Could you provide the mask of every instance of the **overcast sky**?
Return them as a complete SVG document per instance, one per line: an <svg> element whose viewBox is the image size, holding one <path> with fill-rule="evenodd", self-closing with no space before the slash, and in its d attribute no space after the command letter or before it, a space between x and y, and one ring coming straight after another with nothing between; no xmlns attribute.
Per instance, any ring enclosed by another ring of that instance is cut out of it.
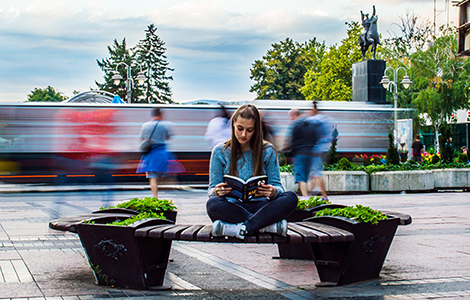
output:
<svg viewBox="0 0 470 300"><path fill-rule="evenodd" d="M256 95L248 91L253 82L249 77L252 63L263 56L272 45L288 37L300 42L315 38L331 46L347 36L345 22L360 21L360 11L371 13L374 3L379 17L378 28L384 38L388 38L392 24L400 21L399 16L404 16L408 9L421 16L420 23L428 19L432 22L434 14L434 2L430 0L411 0L407 1L389 0L335 0L218 0L136 0L132 1L112 0L95 1L83 0L0 0L0 102L25 101L27 96L35 87L44 88L50 85L70 98L73 90L83 92L96 87L95 81L103 82L103 75L95 60L108 57L107 46L112 45L114 39L121 41L125 37L130 48L145 36L144 31L151 22L158 27L157 34L165 41L170 67L176 70L170 73L174 79L170 84L173 92L173 99L178 102L200 99L233 100L253 100ZM445 0L435 0L439 15L437 21L438 25L446 24ZM449 18L454 24L457 19L457 7L449 7Z"/></svg>

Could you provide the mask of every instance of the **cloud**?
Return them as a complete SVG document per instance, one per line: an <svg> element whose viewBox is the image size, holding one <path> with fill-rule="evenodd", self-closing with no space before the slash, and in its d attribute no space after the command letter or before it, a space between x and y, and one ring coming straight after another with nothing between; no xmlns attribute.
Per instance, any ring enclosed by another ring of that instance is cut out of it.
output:
<svg viewBox="0 0 470 300"><path fill-rule="evenodd" d="M251 65L256 59L260 59L272 45L288 37L300 42L313 38L331 45L346 37L345 21L360 21L360 10L370 13L375 3L379 17L379 32L386 37L391 24L399 21L398 15L404 15L408 7L413 7L420 16L432 16L433 3L414 0L404 1L392 0L377 4L372 0L349 1L307 0L282 1L278 0L239 0L235 1L197 0L142 0L131 2L104 0L65 1L61 0L14 0L0 8L0 101L13 98L23 100L35 86L44 87L51 85L70 96L74 89L84 91L94 86L94 80L102 81L103 74L96 64L96 60L108 57L107 45L112 45L114 38L121 42L125 37L129 46L134 46L141 39L148 24L153 23L158 27L157 33L166 43L168 59L171 67L175 68L174 81L170 83L177 101L181 99L214 98L255 97L247 91L252 83L249 78Z"/></svg>

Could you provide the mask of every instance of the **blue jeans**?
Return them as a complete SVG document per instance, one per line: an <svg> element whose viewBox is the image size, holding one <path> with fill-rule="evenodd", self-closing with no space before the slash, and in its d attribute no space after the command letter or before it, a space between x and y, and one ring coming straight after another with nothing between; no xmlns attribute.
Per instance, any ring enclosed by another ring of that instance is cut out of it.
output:
<svg viewBox="0 0 470 300"><path fill-rule="evenodd" d="M323 170L324 156L323 154L320 154L312 156L312 162L309 175L311 177L319 177L323 176Z"/></svg>
<svg viewBox="0 0 470 300"><path fill-rule="evenodd" d="M286 218L295 210L298 200L298 196L293 192L289 191L281 194L277 197L269 201L236 202L236 203L227 201L224 197L214 196L210 197L206 204L206 207L208 215L212 221L220 220L224 222L235 224L240 223L245 223L248 234L251 234L266 226L280 221Z"/></svg>
<svg viewBox="0 0 470 300"><path fill-rule="evenodd" d="M294 164L295 182L308 182L309 178L309 174L312 163L312 156L310 155L296 155L294 160Z"/></svg>

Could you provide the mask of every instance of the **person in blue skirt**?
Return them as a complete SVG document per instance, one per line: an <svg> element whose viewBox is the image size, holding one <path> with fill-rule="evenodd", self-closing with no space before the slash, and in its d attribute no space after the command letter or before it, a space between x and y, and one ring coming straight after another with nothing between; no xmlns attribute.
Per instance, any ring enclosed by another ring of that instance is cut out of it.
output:
<svg viewBox="0 0 470 300"><path fill-rule="evenodd" d="M158 179L170 173L179 173L184 171L182 166L174 158L171 153L167 151L166 141L170 139L173 134L170 122L163 120L163 116L160 108L157 107L152 110L152 119L142 125L140 134L141 140L148 140L152 146L150 152L143 155L137 169L137 173L141 173L146 172L146 175L149 180L151 190L153 197L158 197Z"/></svg>

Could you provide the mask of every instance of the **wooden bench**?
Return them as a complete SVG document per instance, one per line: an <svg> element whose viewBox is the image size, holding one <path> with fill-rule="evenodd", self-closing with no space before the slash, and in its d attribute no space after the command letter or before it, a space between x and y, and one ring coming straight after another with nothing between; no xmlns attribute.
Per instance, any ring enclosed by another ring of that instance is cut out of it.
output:
<svg viewBox="0 0 470 300"><path fill-rule="evenodd" d="M308 248L312 254L321 282L317 285L328 286L340 285L377 278L398 225L411 223L411 219L408 215L388 212L389 218L379 226L361 223L337 217L317 217L298 222L288 222L288 229L286 237L268 233L259 233L248 235L243 239L231 237L212 237L212 225L176 224L167 220L149 219L140 221L126 227L105 225L111 218L124 219L134 215L120 212L112 214L95 214L64 218L52 221L48 225L53 229L78 233L90 260L95 260L91 265L99 265L104 269L106 258L95 249L106 240L108 249L126 249L126 256L140 256L125 266L119 265L119 255L114 253L112 264L106 271L113 274L115 268L137 270L136 266L140 265L139 273L141 278L135 282L129 283L126 277L117 279L110 283L98 280L100 284L111 284L118 287L141 289L155 288L162 285L172 241L190 241L195 242L276 244L280 246ZM92 220L97 224L83 224L82 220ZM107 229L119 230L112 236ZM91 243L84 240L90 240L83 235L92 235ZM366 269L370 262L370 270L361 270L362 264ZM98 236L97 232L104 230L104 235ZM126 231L129 236L122 238L126 234L119 233ZM114 278L109 273L105 277ZM98 270L103 276L104 270ZM371 229L366 226L376 226Z"/></svg>
<svg viewBox="0 0 470 300"><path fill-rule="evenodd" d="M349 242L354 241L354 235L347 231L332 226L310 222L297 222L295 223L288 223L288 231L285 237L276 234L264 233L258 233L251 235L247 235L244 239L240 239L232 237L216 237L212 236L212 225L174 225L174 224L150 226L137 229L134 236L141 238L147 238L173 240L209 242L228 243L268 243L272 244L299 243L320 243L343 242Z"/></svg>

